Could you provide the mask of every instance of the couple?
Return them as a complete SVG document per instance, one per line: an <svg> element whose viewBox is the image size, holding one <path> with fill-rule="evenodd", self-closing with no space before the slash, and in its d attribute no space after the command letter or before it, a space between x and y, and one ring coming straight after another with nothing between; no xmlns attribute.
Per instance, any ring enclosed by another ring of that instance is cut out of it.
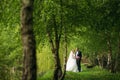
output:
<svg viewBox="0 0 120 80"><path fill-rule="evenodd" d="M79 72L81 72L81 61L82 55L81 50L80 52L78 48L76 48L76 51L74 50L71 51L66 65L66 71Z"/></svg>

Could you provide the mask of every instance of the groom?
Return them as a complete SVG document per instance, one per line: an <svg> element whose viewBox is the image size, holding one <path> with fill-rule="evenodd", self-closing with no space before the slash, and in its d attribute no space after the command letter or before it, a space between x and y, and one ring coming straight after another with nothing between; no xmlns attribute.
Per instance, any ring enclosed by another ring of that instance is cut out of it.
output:
<svg viewBox="0 0 120 80"><path fill-rule="evenodd" d="M81 72L81 62L82 54L80 50L78 49L80 48L76 48L76 61L78 68L79 72Z"/></svg>

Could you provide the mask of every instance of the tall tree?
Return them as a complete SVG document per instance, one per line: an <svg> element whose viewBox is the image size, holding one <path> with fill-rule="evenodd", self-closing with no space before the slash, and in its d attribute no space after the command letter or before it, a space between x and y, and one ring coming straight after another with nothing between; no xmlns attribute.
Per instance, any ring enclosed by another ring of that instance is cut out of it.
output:
<svg viewBox="0 0 120 80"><path fill-rule="evenodd" d="M47 28L47 32L50 44L51 44L51 49L54 56L55 66L54 71L53 80L57 80L61 77L62 73L60 61L59 52L60 43L61 33L58 32L56 18L54 14L53 16L53 20L52 18L53 26L53 33L50 33L52 32L49 30L52 30ZM52 38L52 34L55 34L54 35L54 38ZM61 31L61 28L60 29Z"/></svg>
<svg viewBox="0 0 120 80"><path fill-rule="evenodd" d="M62 28L63 26L64 30L64 46L65 50L64 55L64 60L63 71L62 75L60 79L63 80L64 80L64 78L66 74L66 69L67 57L67 39L66 28L64 24L63 23L64 19L63 21L63 2L64 1L60 0L60 4L61 8L60 6L61 10L60 19L60 24Z"/></svg>
<svg viewBox="0 0 120 80"><path fill-rule="evenodd" d="M36 65L36 44L35 37L33 31L33 4L34 0L22 0L22 4L21 17L21 33L23 48L24 57L23 64L23 73L22 80L36 80L36 68L37 70Z"/></svg>

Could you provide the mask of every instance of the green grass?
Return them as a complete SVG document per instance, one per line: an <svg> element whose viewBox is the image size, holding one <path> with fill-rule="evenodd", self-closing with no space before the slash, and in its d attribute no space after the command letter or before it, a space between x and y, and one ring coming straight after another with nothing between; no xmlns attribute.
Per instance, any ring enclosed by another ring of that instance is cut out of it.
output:
<svg viewBox="0 0 120 80"><path fill-rule="evenodd" d="M83 71L81 72L67 72L64 80L120 80L120 73L115 74L111 73L106 70L99 68L101 67L96 67L88 69L83 66L81 67L83 67ZM53 72L51 71L47 71L49 72L43 73L43 74L38 76L38 80L52 80Z"/></svg>

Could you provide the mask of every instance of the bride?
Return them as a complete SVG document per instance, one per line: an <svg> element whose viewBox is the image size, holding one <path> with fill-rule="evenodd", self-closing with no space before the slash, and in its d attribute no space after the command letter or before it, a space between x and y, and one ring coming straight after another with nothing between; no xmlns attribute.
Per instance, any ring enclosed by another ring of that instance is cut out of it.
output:
<svg viewBox="0 0 120 80"><path fill-rule="evenodd" d="M66 71L79 72L78 69L76 61L75 52L73 49L70 53L66 66Z"/></svg>

